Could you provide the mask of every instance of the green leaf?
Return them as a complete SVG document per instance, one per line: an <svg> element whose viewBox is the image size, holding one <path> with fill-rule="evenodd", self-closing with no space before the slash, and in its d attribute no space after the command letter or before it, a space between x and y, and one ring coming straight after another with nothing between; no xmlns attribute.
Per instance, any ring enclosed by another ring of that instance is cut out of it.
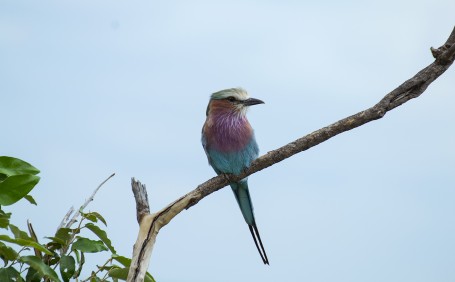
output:
<svg viewBox="0 0 455 282"><path fill-rule="evenodd" d="M16 239L24 239L32 241L34 241L26 232L21 230L16 226L12 224L10 224L9 228L14 235Z"/></svg>
<svg viewBox="0 0 455 282"><path fill-rule="evenodd" d="M152 275L148 272L147 271L144 279L145 282L156 282Z"/></svg>
<svg viewBox="0 0 455 282"><path fill-rule="evenodd" d="M72 238L73 234L75 234L79 233L79 229L62 228L58 229L55 235L55 237L44 237L51 240L53 240L45 245L51 250L55 250L64 248L65 249L69 248L69 244Z"/></svg>
<svg viewBox="0 0 455 282"><path fill-rule="evenodd" d="M37 205L37 203L34 198L30 195L27 195L23 197L32 204Z"/></svg>
<svg viewBox="0 0 455 282"><path fill-rule="evenodd" d="M20 282L24 281L17 270L12 267L7 267L9 268L0 268L0 281L5 282L10 282L18 281L16 282L22 281Z"/></svg>
<svg viewBox="0 0 455 282"><path fill-rule="evenodd" d="M107 226L107 225L106 221L102 215L96 212L94 212L84 213L80 211L82 217L83 217L93 222L97 222L97 220L99 220L104 223L105 226Z"/></svg>
<svg viewBox="0 0 455 282"><path fill-rule="evenodd" d="M39 181L40 177L29 174L24 174L20 175L16 175L10 176L1 182L0 183L0 205L11 205L18 201L30 192Z"/></svg>
<svg viewBox="0 0 455 282"><path fill-rule="evenodd" d="M94 253L103 251L107 251L108 249L104 244L102 241L96 240L92 240L87 238L79 237L76 242L75 241L72 245L72 249L80 250L81 252L90 253Z"/></svg>
<svg viewBox="0 0 455 282"><path fill-rule="evenodd" d="M101 229L97 226L91 223L87 223L85 226L86 228L90 230L102 240L104 244L108 247L111 252L115 254L116 252L116 251L112 245L111 240L107 237L107 233L103 230Z"/></svg>
<svg viewBox="0 0 455 282"><path fill-rule="evenodd" d="M92 214L96 217L102 222L103 222L104 225L107 226L107 223L103 216L97 212L91 212L91 214Z"/></svg>
<svg viewBox="0 0 455 282"><path fill-rule="evenodd" d="M128 275L129 269L129 267L124 267L126 268L114 268L109 271L108 274L111 278L117 279L126 280ZM144 278L144 281L147 282L156 282L152 276L147 272Z"/></svg>
<svg viewBox="0 0 455 282"><path fill-rule="evenodd" d="M62 244L57 243L53 242L49 242L46 244L46 248L50 251L52 252L53 251L62 249Z"/></svg>
<svg viewBox="0 0 455 282"><path fill-rule="evenodd" d="M42 260L35 256L24 256L20 258L20 262L21 261L29 265L33 268L40 274L43 276L46 276L53 281L60 281L55 271L43 262Z"/></svg>
<svg viewBox="0 0 455 282"><path fill-rule="evenodd" d="M36 249L49 255L52 255L52 252L51 252L43 246L40 244L30 240L18 238L16 239L14 239L6 235L0 235L0 241L3 241L13 243L22 246L31 247Z"/></svg>
<svg viewBox="0 0 455 282"><path fill-rule="evenodd" d="M27 272L26 278L26 282L40 282L43 277L40 273L37 272L34 268L30 267L29 268Z"/></svg>
<svg viewBox="0 0 455 282"><path fill-rule="evenodd" d="M8 228L9 224L10 216L11 218L11 213L5 213L4 211L0 209L0 228Z"/></svg>
<svg viewBox="0 0 455 282"><path fill-rule="evenodd" d="M26 174L36 175L40 172L39 170L30 164L22 160L16 158L5 156L0 156L0 174L4 174L8 176Z"/></svg>
<svg viewBox="0 0 455 282"><path fill-rule="evenodd" d="M6 265L7 261L11 261L15 260L18 256L18 254L15 250L1 242L0 243L0 256L5 262Z"/></svg>
<svg viewBox="0 0 455 282"><path fill-rule="evenodd" d="M56 253L52 256L50 256L46 262L47 265L51 266L56 265L60 262L60 258L58 254ZM38 258L42 259L41 257ZM55 267L54 268L55 270Z"/></svg>
<svg viewBox="0 0 455 282"><path fill-rule="evenodd" d="M69 228L62 228L58 229L55 235L55 237L45 237L47 238L52 240L52 241L62 245L65 246L70 242L72 235L73 230Z"/></svg>
<svg viewBox="0 0 455 282"><path fill-rule="evenodd" d="M73 278L78 278L81 273L83 266L85 262L85 259L84 254L82 251L80 254L80 260L79 257L79 252L77 250L73 250L73 251L76 255L77 260L79 265L77 271L74 273Z"/></svg>
<svg viewBox="0 0 455 282"><path fill-rule="evenodd" d="M75 250L73 250L74 255L75 253L77 265L78 264L80 263L80 256L79 251Z"/></svg>
<svg viewBox="0 0 455 282"><path fill-rule="evenodd" d="M93 214L89 213L83 213L80 209L80 213L82 217L88 220L93 222L97 222L98 219Z"/></svg>
<svg viewBox="0 0 455 282"><path fill-rule="evenodd" d="M113 253L112 258L115 260L120 263L128 269L130 269L129 268L131 264L131 259L126 257L114 254ZM146 280L144 281L151 282L155 282L155 281L152 275L148 272L147 271L144 279Z"/></svg>
<svg viewBox="0 0 455 282"><path fill-rule="evenodd" d="M128 267L129 267L131 263L131 259L126 257L114 254L113 253L112 258L115 260L123 265L123 266Z"/></svg>
<svg viewBox="0 0 455 282"><path fill-rule="evenodd" d="M129 268L125 267L126 268L114 268L109 271L108 274L110 277L119 279L124 280L126 280L128 274Z"/></svg>
<svg viewBox="0 0 455 282"><path fill-rule="evenodd" d="M92 275L90 277L90 282L101 282L102 280L98 277L96 276L95 272L92 272Z"/></svg>
<svg viewBox="0 0 455 282"><path fill-rule="evenodd" d="M60 272L62 277L65 282L70 280L70 279L74 274L76 270L74 257L65 255L63 255L60 260Z"/></svg>

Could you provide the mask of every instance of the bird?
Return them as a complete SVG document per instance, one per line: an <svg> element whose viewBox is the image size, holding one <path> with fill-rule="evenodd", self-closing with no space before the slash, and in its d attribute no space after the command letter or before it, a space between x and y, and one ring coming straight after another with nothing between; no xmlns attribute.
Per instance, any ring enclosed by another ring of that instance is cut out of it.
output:
<svg viewBox="0 0 455 282"><path fill-rule="evenodd" d="M254 132L246 116L247 109L251 106L265 103L263 101L255 98L250 98L247 92L241 88L230 88L213 93L210 97L206 112L206 119L202 129L201 140L202 144L210 165L218 175L223 174L232 174L237 175L249 167L253 160L257 158L259 153L259 149L255 137ZM259 232L256 223L250 193L248 187L248 177L236 182L230 183L233 192L245 221L247 223L257 249L262 259L263 263L269 265L269 261L261 240Z"/></svg>

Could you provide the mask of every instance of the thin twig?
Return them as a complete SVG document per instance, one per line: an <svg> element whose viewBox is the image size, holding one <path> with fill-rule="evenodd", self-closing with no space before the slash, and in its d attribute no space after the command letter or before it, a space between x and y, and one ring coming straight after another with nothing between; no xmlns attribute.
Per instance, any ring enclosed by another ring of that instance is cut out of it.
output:
<svg viewBox="0 0 455 282"><path fill-rule="evenodd" d="M80 281L83 282L89 281L93 278L96 277L96 274L100 273L100 272L105 270L104 268L110 263L111 263L113 259L112 257L108 259L102 266L98 266L98 270L96 272L92 272L90 276L87 278ZM110 272L108 271L107 271L104 277Z"/></svg>
<svg viewBox="0 0 455 282"><path fill-rule="evenodd" d="M69 219L69 218L74 211L74 207L72 206L66 214L57 228L57 231L64 226L65 226Z"/></svg>
<svg viewBox="0 0 455 282"><path fill-rule="evenodd" d="M91 201L93 201L95 195L101 187L104 184L111 178L116 175L113 173L96 188L92 194L80 208L77 212L75 212L72 218L65 224L69 217L72 213L73 213L74 209L72 206L65 216L59 226L57 230L58 230L64 226L66 228L70 228L77 220L80 214ZM68 244L69 247L75 238L77 232L72 233L72 234ZM60 251L61 256L67 252L67 248L64 248L60 249ZM81 223L80 221L78 229L80 229Z"/></svg>
<svg viewBox="0 0 455 282"><path fill-rule="evenodd" d="M93 201L95 195L101 187L104 184L116 174L114 173L111 175L105 180L96 188L92 194L80 208L73 216L70 221L66 224L65 228L70 228L72 224L74 224L79 216L81 211L83 211L88 204L92 201Z"/></svg>

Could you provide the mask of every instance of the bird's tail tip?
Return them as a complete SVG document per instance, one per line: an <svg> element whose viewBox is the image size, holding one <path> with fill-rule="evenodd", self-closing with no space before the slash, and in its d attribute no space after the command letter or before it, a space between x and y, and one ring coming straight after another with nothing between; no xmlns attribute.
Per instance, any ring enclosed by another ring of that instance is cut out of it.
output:
<svg viewBox="0 0 455 282"><path fill-rule="evenodd" d="M265 265L270 265L268 260L267 255L264 248L260 237L259 232L255 223L253 221L253 224L248 226L254 241L257 249L259 253L264 264Z"/></svg>

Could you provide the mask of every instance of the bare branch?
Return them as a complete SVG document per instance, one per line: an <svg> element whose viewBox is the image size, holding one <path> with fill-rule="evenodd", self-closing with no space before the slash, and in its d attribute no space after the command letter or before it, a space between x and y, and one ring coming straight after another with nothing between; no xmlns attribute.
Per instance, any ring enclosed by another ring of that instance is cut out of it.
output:
<svg viewBox="0 0 455 282"><path fill-rule="evenodd" d="M64 226L68 222L69 218L74 211L74 207L72 206L65 215L61 222L57 228L57 230L58 230Z"/></svg>
<svg viewBox="0 0 455 282"><path fill-rule="evenodd" d="M444 45L443 45L439 48L436 49L432 47L430 49L432 53L434 58L440 61L440 63L444 64L450 64L451 58L453 63L453 57L455 53L455 26L454 29Z"/></svg>
<svg viewBox="0 0 455 282"><path fill-rule="evenodd" d="M58 229L64 226L67 228L69 228L75 223L77 219L80 214L80 211L85 209L88 204L92 201L93 201L95 195L101 187L103 185L110 179L114 176L115 176L115 173L113 173L96 188L92 194L80 208L66 224L65 223L74 210L72 206L65 216L60 224Z"/></svg>
<svg viewBox="0 0 455 282"><path fill-rule="evenodd" d="M137 182L134 178L132 178L131 183L133 192L136 202L137 216L137 220L139 224L140 224L144 216L150 213L150 209L149 206L147 193L145 184L141 184L138 180Z"/></svg>
<svg viewBox="0 0 455 282"><path fill-rule="evenodd" d="M154 214L149 214L149 206L147 192L144 185L132 178L132 188L136 202L137 217L140 227L138 237L134 246L132 260L128 275L127 282L143 281L148 267L151 254L157 236L160 229L170 221L177 213L172 213L173 209L170 207L178 207L177 210L182 210L188 204L186 201L182 201L183 197L173 203L166 208L159 212ZM165 213L169 216L162 217Z"/></svg>
<svg viewBox="0 0 455 282"><path fill-rule="evenodd" d="M143 281L155 240L160 228L170 222L178 213L196 204L205 197L229 184L240 180L250 175L275 164L296 154L309 149L337 135L383 117L388 112L414 98L418 97L426 90L428 86L448 69L455 59L455 27L446 43L437 49L431 48L432 53L436 60L382 98L377 104L365 110L345 118L311 133L275 150L271 151L255 160L245 171L238 175L223 174L213 178L201 184L194 190L188 193L158 212L150 215L138 214L137 216L140 223L140 231L133 252L133 259L127 281ZM137 207L138 212L144 210Z"/></svg>
<svg viewBox="0 0 455 282"><path fill-rule="evenodd" d="M39 243L38 238L30 221L28 219L27 221L27 225L29 232L30 236L35 242ZM39 250L35 249L34 250L35 256L40 257L38 258L42 259L42 254Z"/></svg>
<svg viewBox="0 0 455 282"><path fill-rule="evenodd" d="M70 228L77 220L80 214L94 198L95 195L101 187L104 184L116 174L114 173L113 173L96 188L92 194L80 208L79 210L74 213L72 219L67 222L66 222L74 211L74 209L72 206L70 209L62 220L57 230L63 227ZM66 253L68 249L67 248L63 248L59 250L61 255L62 255ZM76 234L77 233L72 233L71 237L70 242L75 238Z"/></svg>

